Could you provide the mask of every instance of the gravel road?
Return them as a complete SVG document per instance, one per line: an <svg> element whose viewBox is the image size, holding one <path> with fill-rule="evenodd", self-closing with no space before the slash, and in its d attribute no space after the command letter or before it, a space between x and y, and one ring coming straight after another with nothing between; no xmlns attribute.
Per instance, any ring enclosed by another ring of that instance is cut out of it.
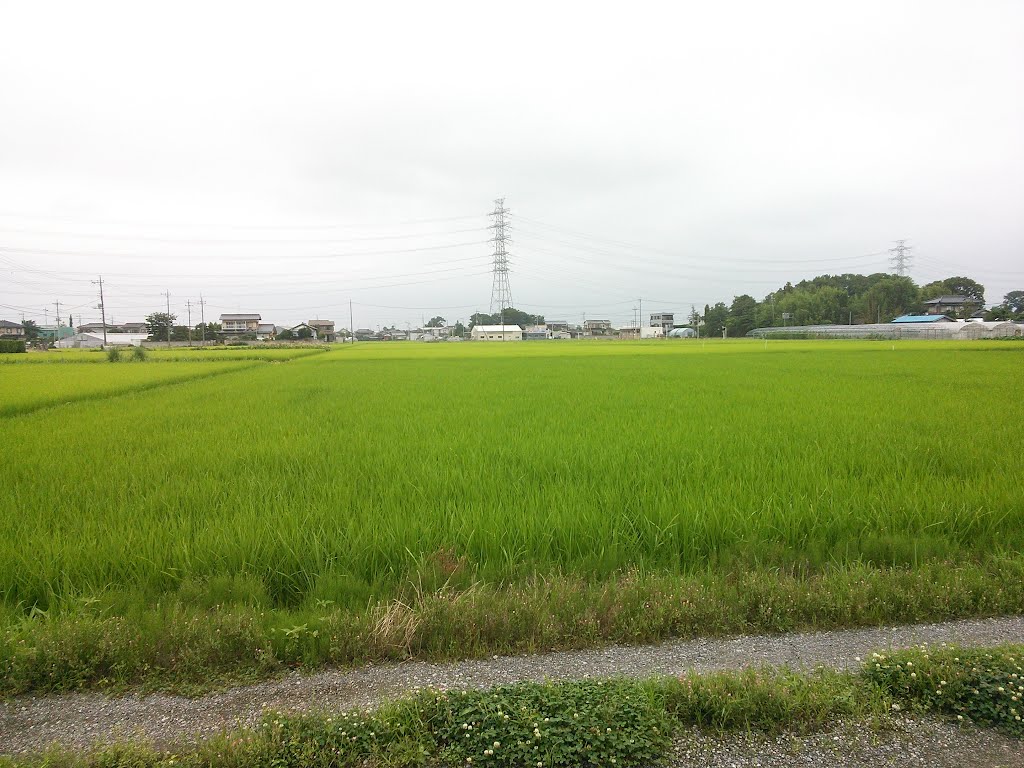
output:
<svg viewBox="0 0 1024 768"><path fill-rule="evenodd" d="M298 673L195 698L163 694L110 696L92 693L16 697L0 703L0 754L31 753L54 743L76 749L111 740L139 737L161 746L180 744L233 726L254 724L264 710L347 709L372 706L418 687L442 689L481 688L516 682L622 676L638 678L769 665L810 668L818 665L842 670L856 664L855 658L874 650L944 642L978 646L1024 641L1024 616L936 624L781 635L675 641L652 646L622 647L443 663L419 662L365 666L354 670L326 670L308 674Z"/></svg>
<svg viewBox="0 0 1024 768"><path fill-rule="evenodd" d="M808 736L788 734L773 736L755 733L736 733L723 736L712 736L693 730L676 740L668 764L670 768L822 768L829 766L853 768L1021 768L1024 764L1024 745L1019 741L994 731L959 726L928 719L903 718L892 720L888 729L876 729L865 723L841 723L828 730Z"/></svg>

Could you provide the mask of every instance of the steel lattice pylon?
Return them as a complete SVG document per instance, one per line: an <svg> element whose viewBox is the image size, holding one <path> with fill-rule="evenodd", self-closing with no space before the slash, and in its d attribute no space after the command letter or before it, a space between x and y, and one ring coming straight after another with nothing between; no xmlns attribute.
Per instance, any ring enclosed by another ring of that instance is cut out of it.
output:
<svg viewBox="0 0 1024 768"><path fill-rule="evenodd" d="M494 235L491 240L494 244L493 263L493 279L490 312L493 315L513 306L508 273L508 254L506 250L506 244L510 239L506 231L508 225L505 218L509 211L504 205L504 198L495 199L495 210L489 214L495 221L489 228L494 230Z"/></svg>

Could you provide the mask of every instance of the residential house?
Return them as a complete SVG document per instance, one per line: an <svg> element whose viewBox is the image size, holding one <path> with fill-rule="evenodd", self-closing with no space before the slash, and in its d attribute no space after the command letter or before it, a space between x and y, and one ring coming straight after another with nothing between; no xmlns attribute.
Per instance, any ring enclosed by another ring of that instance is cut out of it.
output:
<svg viewBox="0 0 1024 768"><path fill-rule="evenodd" d="M558 320L548 320L545 324L548 330L554 333L561 332L568 332L570 329L568 321Z"/></svg>
<svg viewBox="0 0 1024 768"><path fill-rule="evenodd" d="M328 342L333 342L336 340L335 329L335 325L334 321L316 319L318 320L310 320L305 324L313 330L317 339Z"/></svg>
<svg viewBox="0 0 1024 768"><path fill-rule="evenodd" d="M257 324L256 331L256 336L257 340L273 340L276 335L276 326L272 323L261 323L263 322Z"/></svg>
<svg viewBox="0 0 1024 768"><path fill-rule="evenodd" d="M21 324L4 320L0 320L0 338L11 339L25 339L25 327Z"/></svg>
<svg viewBox="0 0 1024 768"><path fill-rule="evenodd" d="M661 327L663 331L663 335L667 335L674 327L674 313L661 313L652 313L650 316L650 327Z"/></svg>
<svg viewBox="0 0 1024 768"><path fill-rule="evenodd" d="M93 334L97 333L102 335L105 327L108 333L120 332L120 327L109 324L105 325L101 322L92 322L77 326L76 331L79 333Z"/></svg>
<svg viewBox="0 0 1024 768"><path fill-rule="evenodd" d="M130 322L115 326L117 332L133 334L147 334L147 327L145 322Z"/></svg>
<svg viewBox="0 0 1024 768"><path fill-rule="evenodd" d="M523 341L523 331L521 327L517 325L478 325L473 327L471 334L471 339L479 341Z"/></svg>
<svg viewBox="0 0 1024 768"><path fill-rule="evenodd" d="M220 314L221 333L225 335L256 334L262 318L260 314Z"/></svg>
<svg viewBox="0 0 1024 768"><path fill-rule="evenodd" d="M362 328L356 330L354 334L357 341L370 341L379 340L378 334L371 329Z"/></svg>
<svg viewBox="0 0 1024 768"><path fill-rule="evenodd" d="M553 338L553 332L545 325L533 325L525 328L523 332L523 340L545 340Z"/></svg>
<svg viewBox="0 0 1024 768"><path fill-rule="evenodd" d="M612 326L610 321L606 320L585 320L583 326L584 333L594 336L610 336L612 332Z"/></svg>
<svg viewBox="0 0 1024 768"><path fill-rule="evenodd" d="M953 295L951 296L940 296L930 300L923 302L927 314L932 315L943 315L948 313L961 314L967 309L977 307L979 303L975 300L962 296Z"/></svg>

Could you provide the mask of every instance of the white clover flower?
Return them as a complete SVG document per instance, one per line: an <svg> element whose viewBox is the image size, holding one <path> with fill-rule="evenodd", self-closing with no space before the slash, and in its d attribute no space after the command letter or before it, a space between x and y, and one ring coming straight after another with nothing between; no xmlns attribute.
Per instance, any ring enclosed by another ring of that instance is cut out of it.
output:
<svg viewBox="0 0 1024 768"><path fill-rule="evenodd" d="M499 741L497 741L493 742L493 748L498 748L501 746Z"/></svg>

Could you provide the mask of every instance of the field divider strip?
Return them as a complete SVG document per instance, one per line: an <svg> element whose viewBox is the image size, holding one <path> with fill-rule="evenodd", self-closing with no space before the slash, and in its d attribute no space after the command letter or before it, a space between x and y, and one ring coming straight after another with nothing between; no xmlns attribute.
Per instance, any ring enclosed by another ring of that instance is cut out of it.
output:
<svg viewBox="0 0 1024 768"><path fill-rule="evenodd" d="M192 381L196 381L247 370L266 364L266 361L242 361L225 370L217 370L189 375L184 375L121 389L71 396L57 401L26 406L0 407L0 418L14 418L33 414L46 409L92 401L98 401L151 390Z"/></svg>

